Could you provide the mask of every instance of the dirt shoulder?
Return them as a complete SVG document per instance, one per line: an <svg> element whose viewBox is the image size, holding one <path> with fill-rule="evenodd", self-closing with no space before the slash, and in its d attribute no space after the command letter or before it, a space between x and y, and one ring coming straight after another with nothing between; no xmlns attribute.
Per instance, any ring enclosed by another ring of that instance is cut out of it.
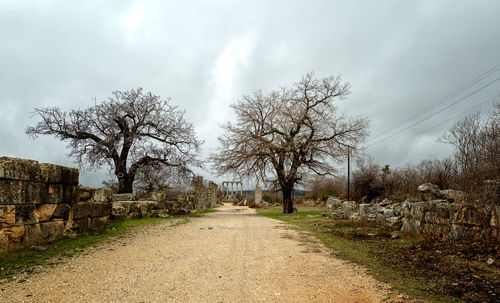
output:
<svg viewBox="0 0 500 303"><path fill-rule="evenodd" d="M192 218L188 224L173 226L171 221L139 229L111 242L104 244L68 259L64 263L1 285L0 302L312 302L380 302L389 296L388 287L367 275L361 267L332 257L330 251L313 239L292 229L287 224L271 219L255 215L254 210L226 205L200 218Z"/></svg>

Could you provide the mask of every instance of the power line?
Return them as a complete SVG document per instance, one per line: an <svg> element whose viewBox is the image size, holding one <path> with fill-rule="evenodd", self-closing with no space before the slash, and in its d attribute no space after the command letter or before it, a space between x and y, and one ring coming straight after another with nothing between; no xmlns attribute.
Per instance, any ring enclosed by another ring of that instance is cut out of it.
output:
<svg viewBox="0 0 500 303"><path fill-rule="evenodd" d="M499 80L500 80L500 76L494 80L463 97L434 113L420 120L401 130L393 134L367 146L368 147L379 144L405 131L423 122L440 113L454 105L455 105L480 91L485 88L489 86Z"/></svg>
<svg viewBox="0 0 500 303"><path fill-rule="evenodd" d="M489 102L493 102L494 100L495 99L488 98L488 99L480 103L457 115L453 116L453 117L424 130L418 133L411 136L405 138L397 142L392 144L392 146L397 145L415 137L422 134L427 132L450 121L462 116L465 114L474 110L478 107L480 107L485 104ZM382 147L372 150L372 152L380 150L384 148L386 146ZM500 95L496 96L497 100Z"/></svg>
<svg viewBox="0 0 500 303"><path fill-rule="evenodd" d="M413 117L417 117L444 103L453 97L454 97L462 92L486 78L495 72L500 68L500 64L497 64L492 68L473 79L464 85L456 89L447 95L418 113ZM388 132L390 132L403 126L408 123L408 121L395 128L388 129L385 131L371 138L371 140L375 139L384 135Z"/></svg>

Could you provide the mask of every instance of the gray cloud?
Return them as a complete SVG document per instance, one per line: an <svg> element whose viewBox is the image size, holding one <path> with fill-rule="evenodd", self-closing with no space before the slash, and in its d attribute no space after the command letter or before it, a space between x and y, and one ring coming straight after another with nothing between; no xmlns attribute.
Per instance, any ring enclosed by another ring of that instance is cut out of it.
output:
<svg viewBox="0 0 500 303"><path fill-rule="evenodd" d="M306 72L313 70L320 76L341 74L352 86L352 95L338 106L341 110L354 115L366 115L371 121L372 137L410 121L419 121L415 115L452 91L499 63L500 35L499 2L493 1L273 1L206 1L87 1L83 2L27 1L0 2L0 105L0 155L14 156L67 165L73 165L67 154L66 144L49 137L33 140L24 134L25 127L36 122L29 114L36 107L59 106L65 109L89 106L108 97L113 90L123 90L141 86L163 97L172 97L172 102L186 109L186 118L193 122L201 138L205 140L205 154L217 147L218 124L234 118L228 106L236 98L255 89L269 90L295 82ZM450 147L435 141L456 119L437 125L500 93L500 80L487 88L414 127L368 149L368 153L381 162L397 166L431 157L441 158L450 153ZM98 186L106 175L102 172L84 174L80 179L84 185ZM498 71L475 87L479 87L500 76ZM487 111L491 104L486 103L475 108ZM384 136L367 140L372 144Z"/></svg>

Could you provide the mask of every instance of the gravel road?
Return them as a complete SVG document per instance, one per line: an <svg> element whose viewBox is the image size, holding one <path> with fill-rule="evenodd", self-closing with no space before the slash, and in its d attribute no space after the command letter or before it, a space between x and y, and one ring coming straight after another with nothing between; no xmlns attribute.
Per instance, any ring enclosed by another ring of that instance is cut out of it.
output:
<svg viewBox="0 0 500 303"><path fill-rule="evenodd" d="M256 215L253 209L226 205L214 212L198 218L191 218L189 223L176 226L170 221L146 227L139 227L121 237L83 252L66 260L61 264L49 267L28 276L20 276L14 281L0 285L0 302L7 302L323 302L380 302L389 295L388 286L374 280L360 267L332 257L329 251L311 237L298 232L285 223Z"/></svg>

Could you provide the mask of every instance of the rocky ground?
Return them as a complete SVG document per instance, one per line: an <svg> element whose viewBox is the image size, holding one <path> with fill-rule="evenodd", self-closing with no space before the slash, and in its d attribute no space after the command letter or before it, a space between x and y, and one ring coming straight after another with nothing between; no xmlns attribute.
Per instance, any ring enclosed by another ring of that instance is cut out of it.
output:
<svg viewBox="0 0 500 303"><path fill-rule="evenodd" d="M311 237L297 232L283 222L255 215L254 210L243 207L224 205L215 212L199 218L192 218L188 224L173 226L171 221L137 229L123 237L91 249L68 259L62 264L44 269L39 273L18 277L13 281L0 285L0 302L7 302L379 302L391 296L387 285L379 283L365 273L363 268L332 257L328 250Z"/></svg>

